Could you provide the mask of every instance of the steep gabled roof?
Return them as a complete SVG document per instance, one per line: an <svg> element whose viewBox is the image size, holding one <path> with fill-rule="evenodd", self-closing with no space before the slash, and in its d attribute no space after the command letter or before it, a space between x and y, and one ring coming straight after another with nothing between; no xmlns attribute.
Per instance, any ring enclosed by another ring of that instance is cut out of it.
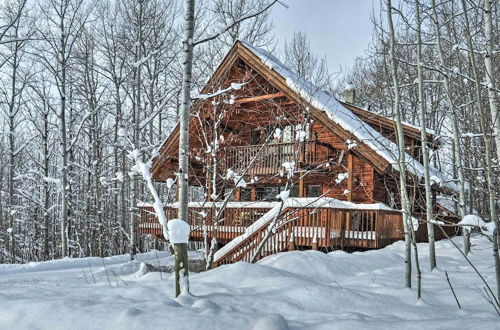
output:
<svg viewBox="0 0 500 330"><path fill-rule="evenodd" d="M373 151L384 159L393 169L398 170L398 148L396 144L389 140L370 126L332 96L290 70L285 66L275 57L266 51L245 42L241 42L243 46L259 57L266 67L276 72L285 79L287 85L304 100L317 110L324 112L330 120L355 136L356 141L367 145ZM407 170L422 179L424 171L423 165L405 152L405 162ZM456 186L453 182L448 182L440 172L435 168L431 168L431 175L436 183L440 184L449 189L456 191Z"/></svg>
<svg viewBox="0 0 500 330"><path fill-rule="evenodd" d="M211 83L217 80L232 64L239 57L289 98L299 103L309 104L314 117L342 139L356 141L357 146L352 150L369 161L380 173L390 168L398 170L398 149L397 145L385 137L364 121L344 104L341 103L332 96L291 71L270 53L245 42L238 41L228 53L201 93L207 93ZM424 173L422 164L405 152L405 161L407 170L421 179ZM447 181L440 172L431 167L431 174L435 182L450 190L456 191L456 184ZM178 133L178 126L163 144L160 150L160 154L164 154L168 150L174 147L174 142ZM153 164L153 175L161 169L161 155Z"/></svg>

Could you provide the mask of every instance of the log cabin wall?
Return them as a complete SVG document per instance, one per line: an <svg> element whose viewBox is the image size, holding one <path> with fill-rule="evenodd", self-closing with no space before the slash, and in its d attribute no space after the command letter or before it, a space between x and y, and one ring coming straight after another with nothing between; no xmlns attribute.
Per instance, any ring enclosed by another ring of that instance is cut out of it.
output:
<svg viewBox="0 0 500 330"><path fill-rule="evenodd" d="M308 184L314 184L323 183L322 189L326 196L358 203L373 203L374 173L374 169L368 162L354 154L353 150L349 150L347 141L342 140L329 129L317 122L312 123L312 135L320 141L330 144L337 149L345 151L344 160L338 169L330 172L327 176L311 176L305 179ZM350 177L341 184L336 184L337 174L346 172L350 173ZM352 165L350 165L349 159L352 159Z"/></svg>
<svg viewBox="0 0 500 330"><path fill-rule="evenodd" d="M382 202L393 208L398 209L402 209L400 194L399 173L395 171L385 173L375 173L374 178L374 202ZM407 182L409 196L412 210L412 213L425 213L425 187L413 176L408 176L408 184ZM433 190L433 195L436 195L436 190Z"/></svg>

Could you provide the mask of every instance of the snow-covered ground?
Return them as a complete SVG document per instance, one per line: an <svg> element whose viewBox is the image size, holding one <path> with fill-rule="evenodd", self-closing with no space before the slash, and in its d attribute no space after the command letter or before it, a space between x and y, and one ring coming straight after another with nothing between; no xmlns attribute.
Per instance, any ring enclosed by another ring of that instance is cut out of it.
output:
<svg viewBox="0 0 500 330"><path fill-rule="evenodd" d="M23 265L0 265L0 329L294 329L500 329L500 319L483 297L483 285L450 241L437 241L438 269L430 273L428 269L426 244L420 244L423 271L423 299L417 303L415 290L403 289L403 242L398 242L382 250L349 254L342 251L326 254L314 251L284 253L266 258L257 264L240 263L224 266L208 272L190 275L191 294L174 299L172 274L153 272L141 275L139 262L128 262L128 255L105 258L68 259ZM471 259L495 291L493 260L489 242L485 238L474 237ZM446 269L463 308L459 310L446 280ZM158 264L155 252L139 255L139 260ZM162 252L158 254L161 264L172 264L172 257ZM456 242L461 246L461 238L455 238ZM191 258L198 257L192 252Z"/></svg>

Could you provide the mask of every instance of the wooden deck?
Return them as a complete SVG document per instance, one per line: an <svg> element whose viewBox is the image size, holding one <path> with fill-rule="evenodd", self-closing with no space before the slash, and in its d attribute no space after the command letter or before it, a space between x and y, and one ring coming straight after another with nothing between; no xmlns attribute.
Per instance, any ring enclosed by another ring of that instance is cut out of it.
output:
<svg viewBox="0 0 500 330"><path fill-rule="evenodd" d="M190 240L204 240L206 234L208 239L215 237L219 243L228 245L219 251L215 261L215 266L240 261L257 261L268 255L296 248L329 250L336 249L349 250L382 248L396 241L404 239L402 213L396 210L370 208L348 209L333 207L284 207L278 217L267 216L264 223L261 218L279 203L235 202L229 204L219 215L217 204L202 206L193 206L189 208L189 224L191 228ZM151 206L140 206L141 221L139 225L140 233L162 237L162 229ZM422 223L416 233L417 241L422 242L428 241L426 224ZM177 217L177 208L168 206L165 210L168 219ZM446 231L449 236L457 235L456 229L448 226ZM440 229L436 228L436 239L445 238ZM456 218L446 216L446 219L439 219L449 222L456 222ZM269 229L274 219L277 219L272 230ZM418 218L423 218L423 215L413 215ZM246 229L253 224L252 231Z"/></svg>

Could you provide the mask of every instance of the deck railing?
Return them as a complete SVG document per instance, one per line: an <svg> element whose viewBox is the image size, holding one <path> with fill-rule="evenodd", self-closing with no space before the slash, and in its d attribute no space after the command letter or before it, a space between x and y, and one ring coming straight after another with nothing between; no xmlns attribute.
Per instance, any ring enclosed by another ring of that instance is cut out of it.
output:
<svg viewBox="0 0 500 330"><path fill-rule="evenodd" d="M218 210L216 207L203 207L189 207L188 216L188 220L191 230L190 239L199 240L204 239L205 230L209 238L215 237L221 242L226 242L240 236L245 230L249 226L270 210L270 207L253 207L249 206L241 207L227 207L221 211L223 214L217 214ZM140 214L139 232L143 234L150 234L162 236L162 228L156 216L156 214L152 206L139 206ZM178 208L166 207L164 209L168 219L176 218L178 213Z"/></svg>
<svg viewBox="0 0 500 330"><path fill-rule="evenodd" d="M339 153L333 147L328 144L318 141L303 141L305 142L284 143L264 145L254 145L222 148L221 168L224 173L228 168L238 172L245 170L255 157L255 160L247 173L250 175L259 175L276 174L279 170L283 169L283 163L295 163L295 168L307 166L317 166L327 162Z"/></svg>
<svg viewBox="0 0 500 330"><path fill-rule="evenodd" d="M274 228L268 233L273 219L249 235L224 254L215 260L216 266L240 261L255 262L266 256L287 250L290 245L304 247L344 249L345 248L377 248L385 246L404 237L401 213L397 211L375 210L361 210L326 208L291 208L284 210L279 216Z"/></svg>
<svg viewBox="0 0 500 330"><path fill-rule="evenodd" d="M364 209L347 209L323 207L316 208L308 207L291 207L283 209L277 218L274 228L268 233L271 224L276 217L271 217L252 232L245 233L246 229L271 210L277 203L265 205L244 205L239 203L222 210L219 216L217 205L189 207L189 223L191 227L190 240L202 240L206 234L209 239L215 236L220 243L227 243L240 236L239 241L228 250L215 259L215 266L242 261L257 261L266 256L286 250L293 246L299 248L336 249L346 249L359 248L366 249L381 248L404 238L403 222L401 212L394 210ZM139 225L140 233L162 236L162 230L152 206L140 206L141 221ZM425 241L427 233L425 223L421 223L416 233L418 241ZM178 208L166 207L165 212L169 219L177 217ZM448 235L454 235L455 228L447 227ZM456 218L449 217L448 221L456 223ZM434 231L439 235L439 228ZM423 216L413 215L418 218ZM256 252L261 245L260 251Z"/></svg>

